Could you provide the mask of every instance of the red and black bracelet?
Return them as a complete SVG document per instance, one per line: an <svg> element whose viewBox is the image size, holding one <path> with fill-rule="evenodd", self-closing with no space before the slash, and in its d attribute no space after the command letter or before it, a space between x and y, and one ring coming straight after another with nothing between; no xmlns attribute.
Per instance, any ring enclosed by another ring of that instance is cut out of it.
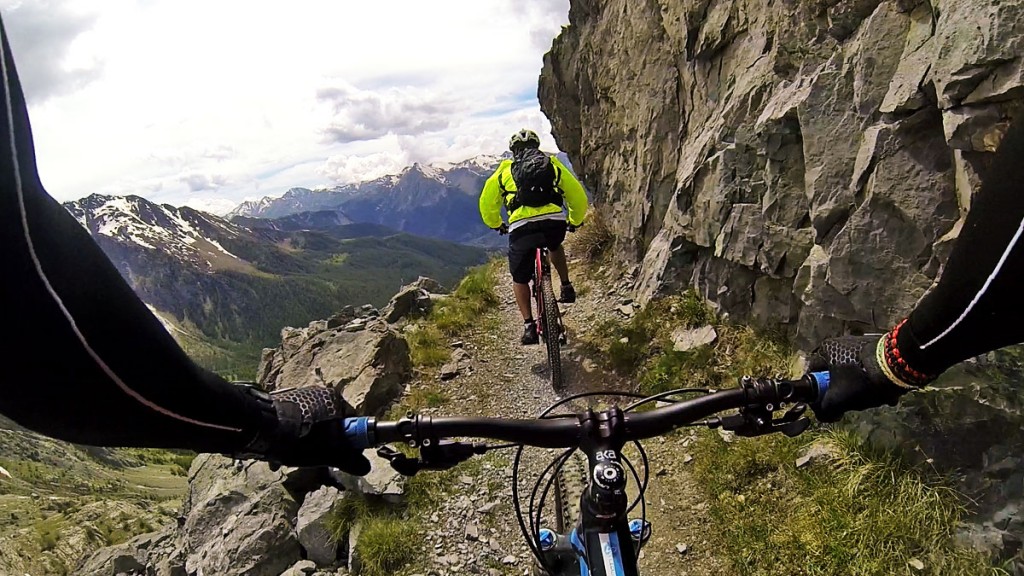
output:
<svg viewBox="0 0 1024 576"><path fill-rule="evenodd" d="M935 379L935 375L926 374L911 367L900 352L897 344L899 332L908 320L904 319L880 339L876 352L879 365L889 378L896 384L906 388L915 389L926 385Z"/></svg>

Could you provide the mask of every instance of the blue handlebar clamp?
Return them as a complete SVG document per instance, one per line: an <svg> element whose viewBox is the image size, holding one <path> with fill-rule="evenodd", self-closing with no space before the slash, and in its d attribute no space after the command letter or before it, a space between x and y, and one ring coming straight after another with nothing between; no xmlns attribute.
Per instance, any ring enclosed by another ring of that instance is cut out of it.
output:
<svg viewBox="0 0 1024 576"><path fill-rule="evenodd" d="M353 417L344 419L344 431L346 437L354 448L358 450L364 450L374 446L374 439L370 427L370 417Z"/></svg>
<svg viewBox="0 0 1024 576"><path fill-rule="evenodd" d="M814 372L810 374L811 378L816 382L818 390L817 402L820 402L828 391L830 383L830 371L824 371L822 372Z"/></svg>

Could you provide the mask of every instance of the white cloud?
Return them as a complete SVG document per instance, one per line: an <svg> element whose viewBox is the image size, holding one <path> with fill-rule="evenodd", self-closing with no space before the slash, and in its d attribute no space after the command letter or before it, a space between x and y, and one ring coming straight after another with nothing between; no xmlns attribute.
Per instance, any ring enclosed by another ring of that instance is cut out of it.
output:
<svg viewBox="0 0 1024 576"><path fill-rule="evenodd" d="M166 203L240 202L243 198L276 195L293 186L327 186L384 175L412 162L458 161L477 154L502 152L509 134L522 127L549 131L535 97L542 56L567 18L568 0L479 0L343 2L244 0L41 0L14 3L0 0L0 6L29 99L41 174L48 191L62 201L94 193L137 194ZM546 147L554 149L553 140L545 133Z"/></svg>
<svg viewBox="0 0 1024 576"><path fill-rule="evenodd" d="M0 5L9 34L12 49L17 55L21 80L30 102L40 102L81 88L98 79L103 71L103 63L93 58L87 51L77 50L77 59L71 56L72 50L76 48L80 37L96 24L96 14L80 2L61 0L43 0L11 2L4 0Z"/></svg>
<svg viewBox="0 0 1024 576"><path fill-rule="evenodd" d="M413 135L444 130L460 110L460 102L446 95L423 89L388 88L380 91L367 91L348 86L322 88L317 94L318 98L331 104L335 114L325 131L328 141L343 144L363 140L372 140L389 135Z"/></svg>

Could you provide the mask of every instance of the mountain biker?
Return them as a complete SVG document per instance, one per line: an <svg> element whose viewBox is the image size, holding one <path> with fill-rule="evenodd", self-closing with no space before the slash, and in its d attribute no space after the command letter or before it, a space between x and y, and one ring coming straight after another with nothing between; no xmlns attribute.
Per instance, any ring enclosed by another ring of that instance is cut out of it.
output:
<svg viewBox="0 0 1024 576"><path fill-rule="evenodd" d="M0 384L0 412L25 427L59 439L90 445L178 448L258 458L285 465L332 465L361 476L369 471L369 461L347 443L340 423L344 405L335 390L317 386L271 396L253 387L234 385L193 363L124 280L90 235L65 208L47 194L38 176L28 113L4 25L0 18L2 60L0 134L0 310L5 333L3 377Z"/></svg>
<svg viewBox="0 0 1024 576"><path fill-rule="evenodd" d="M1024 341L1024 177L1024 118L1019 118L1009 128L991 162L938 282L907 317L881 336L846 336L824 340L813 353L810 364L812 370L830 369L831 387L815 413L821 421L836 421L847 411L897 404L900 397L929 383L947 369L968 358Z"/></svg>
<svg viewBox="0 0 1024 576"><path fill-rule="evenodd" d="M560 300L566 303L575 302L576 294L570 280L568 266L562 246L568 226L577 227L583 223L588 207L586 193L577 178L554 156L539 156L540 138L533 130L524 129L512 135L508 146L514 158L503 160L485 183L479 199L480 214L485 224L492 229L509 234L508 258L515 298L524 322L524 331L520 340L523 345L537 344L539 340L531 305L529 283L532 276L534 251L541 246L547 247L551 261L561 281ZM546 168L554 168L540 187L545 189L538 200L524 198L525 186L517 187L514 175L517 171L516 163L525 164L531 156L540 157ZM501 207L507 212L508 224L501 217ZM568 212L568 222L563 206L563 202Z"/></svg>

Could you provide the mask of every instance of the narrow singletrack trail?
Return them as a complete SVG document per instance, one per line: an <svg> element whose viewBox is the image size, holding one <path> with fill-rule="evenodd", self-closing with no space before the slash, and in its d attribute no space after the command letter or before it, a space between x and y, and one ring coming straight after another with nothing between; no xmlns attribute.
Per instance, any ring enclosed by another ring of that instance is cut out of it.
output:
<svg viewBox="0 0 1024 576"><path fill-rule="evenodd" d="M511 474L514 450L502 450L469 461L456 469L455 481L445 488L444 498L430 516L430 525L424 532L422 558L402 574L436 575L479 574L494 576L531 573L533 560L516 522L512 502ZM519 345L523 322L515 303L507 270L498 275L496 290L500 303L493 318L484 318L476 330L451 344L465 351L468 366L450 381L439 381L435 372L419 375L409 387L430 386L447 397L441 407L424 409L423 414L534 418L557 400L548 380L546 347ZM651 461L647 514L654 527L652 538L642 552L640 565L643 576L716 575L731 574L707 547L707 504L698 496L684 460L691 437L684 433L644 442ZM601 278L574 278L579 294L577 303L561 306L570 341L562 350L564 376L569 392L629 390L629 381L600 369L598 360L585 357L574 345L577 334L593 329L601 320L615 314L619 296L608 292ZM522 459L519 489L524 509L536 477L560 451L527 448ZM555 499L551 494L545 504L545 515L550 519ZM625 452L639 466L634 449ZM585 408L585 403L576 402L572 409ZM610 402L615 399L603 398L594 401ZM685 544L685 554L677 551Z"/></svg>

